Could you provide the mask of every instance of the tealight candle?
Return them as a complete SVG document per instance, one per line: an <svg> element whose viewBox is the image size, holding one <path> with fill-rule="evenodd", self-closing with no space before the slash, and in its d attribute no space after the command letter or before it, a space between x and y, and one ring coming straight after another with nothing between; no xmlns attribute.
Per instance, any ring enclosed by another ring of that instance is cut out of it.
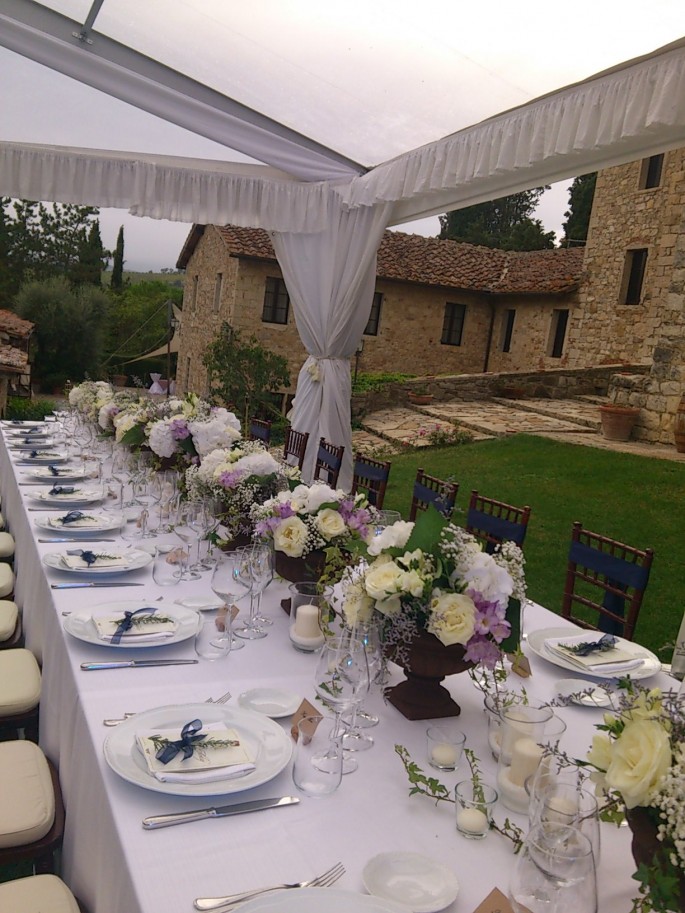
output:
<svg viewBox="0 0 685 913"><path fill-rule="evenodd" d="M485 814L476 808L465 808L459 810L457 814L457 826L460 831L467 835L484 835L488 828L488 820Z"/></svg>
<svg viewBox="0 0 685 913"><path fill-rule="evenodd" d="M457 754L456 750L453 746L446 743L439 743L431 749L431 759L436 765L443 768L452 767L456 766Z"/></svg>
<svg viewBox="0 0 685 913"><path fill-rule="evenodd" d="M453 770L457 768L462 754L466 738L463 732L454 729L448 725L428 727L426 732L427 742L427 754L430 765L440 770Z"/></svg>
<svg viewBox="0 0 685 913"><path fill-rule="evenodd" d="M456 826L459 833L467 839L483 839L489 831L493 808L498 798L497 791L488 785L483 783L474 784L472 780L458 782L455 788L456 816Z"/></svg>

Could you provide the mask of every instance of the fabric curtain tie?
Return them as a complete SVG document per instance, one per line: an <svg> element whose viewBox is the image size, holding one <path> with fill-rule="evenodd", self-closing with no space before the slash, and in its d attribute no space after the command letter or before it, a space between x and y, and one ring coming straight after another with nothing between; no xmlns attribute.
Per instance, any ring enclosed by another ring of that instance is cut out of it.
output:
<svg viewBox="0 0 685 913"><path fill-rule="evenodd" d="M168 764L179 752L183 751L183 759L185 760L191 757L194 751L194 743L206 738L204 734L200 732L203 724L200 719L194 719L184 725L181 731L181 738L171 742L157 751L155 757L163 764Z"/></svg>

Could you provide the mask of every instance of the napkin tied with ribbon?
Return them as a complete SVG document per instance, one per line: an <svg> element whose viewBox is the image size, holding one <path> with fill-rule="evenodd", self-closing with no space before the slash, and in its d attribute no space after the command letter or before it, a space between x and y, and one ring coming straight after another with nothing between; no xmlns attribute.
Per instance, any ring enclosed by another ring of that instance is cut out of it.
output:
<svg viewBox="0 0 685 913"><path fill-rule="evenodd" d="M128 567L130 560L130 556L122 555L96 554L90 551L78 550L68 550L66 554L62 555L61 561L67 568L72 569L109 568L123 568Z"/></svg>
<svg viewBox="0 0 685 913"><path fill-rule="evenodd" d="M157 615L157 607L144 606L133 611L127 609L122 616L96 616L92 619L100 638L112 644L117 645L121 643L122 639L140 642L152 641L167 638L176 631L177 625L173 618Z"/></svg>
<svg viewBox="0 0 685 913"><path fill-rule="evenodd" d="M574 636L547 638L544 642L545 647L554 655L564 659L568 663L590 673L595 670L600 674L627 672L643 665L643 660L620 646L620 642L610 635L593 635L590 631Z"/></svg>
<svg viewBox="0 0 685 913"><path fill-rule="evenodd" d="M79 490L72 486L66 486L54 484L48 493L48 495L52 497L56 496L69 495L76 493Z"/></svg>
<svg viewBox="0 0 685 913"><path fill-rule="evenodd" d="M244 776L256 769L255 759L251 756L236 730L226 728L225 723L217 722L203 725L201 720L192 720L180 729L165 730L159 729L136 734L136 740L142 752L151 775L163 782L201 783Z"/></svg>

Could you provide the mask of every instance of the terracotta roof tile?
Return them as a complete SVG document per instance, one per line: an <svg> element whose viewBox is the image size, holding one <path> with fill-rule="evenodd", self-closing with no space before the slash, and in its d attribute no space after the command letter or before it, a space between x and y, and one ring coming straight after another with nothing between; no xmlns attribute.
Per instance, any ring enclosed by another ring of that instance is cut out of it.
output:
<svg viewBox="0 0 685 913"><path fill-rule="evenodd" d="M407 233L386 231L378 251L378 274L379 278L443 287L500 294L524 293L531 294L557 294L569 292L576 288L581 277L584 252L583 248L559 249L524 252L505 251ZM262 229L248 229L229 225L217 229L232 255L267 260L276 260L268 233Z"/></svg>
<svg viewBox="0 0 685 913"><path fill-rule="evenodd" d="M28 356L26 352L9 345L0 345L0 373L5 369L14 369L14 371L24 371L28 363Z"/></svg>
<svg viewBox="0 0 685 913"><path fill-rule="evenodd" d="M0 309L0 332L3 331L17 337L26 338L30 335L34 328L34 323L21 319L14 313L10 311Z"/></svg>

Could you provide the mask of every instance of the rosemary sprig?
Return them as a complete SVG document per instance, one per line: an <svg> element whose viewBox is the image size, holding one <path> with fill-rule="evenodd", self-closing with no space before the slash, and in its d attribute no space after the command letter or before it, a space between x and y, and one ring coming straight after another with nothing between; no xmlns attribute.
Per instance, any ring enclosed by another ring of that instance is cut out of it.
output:
<svg viewBox="0 0 685 913"><path fill-rule="evenodd" d="M218 739L206 738L194 743L194 748L213 748L217 749L221 748L236 747L240 746L240 741L232 739ZM171 739L157 735L153 735L149 738L157 752L173 743Z"/></svg>
<svg viewBox="0 0 685 913"><path fill-rule="evenodd" d="M153 625L163 623L173 622L172 618L167 616L152 614L133 616L130 619L131 625L136 626ZM114 624L119 625L123 624L128 620L124 617L117 620L113 620Z"/></svg>

